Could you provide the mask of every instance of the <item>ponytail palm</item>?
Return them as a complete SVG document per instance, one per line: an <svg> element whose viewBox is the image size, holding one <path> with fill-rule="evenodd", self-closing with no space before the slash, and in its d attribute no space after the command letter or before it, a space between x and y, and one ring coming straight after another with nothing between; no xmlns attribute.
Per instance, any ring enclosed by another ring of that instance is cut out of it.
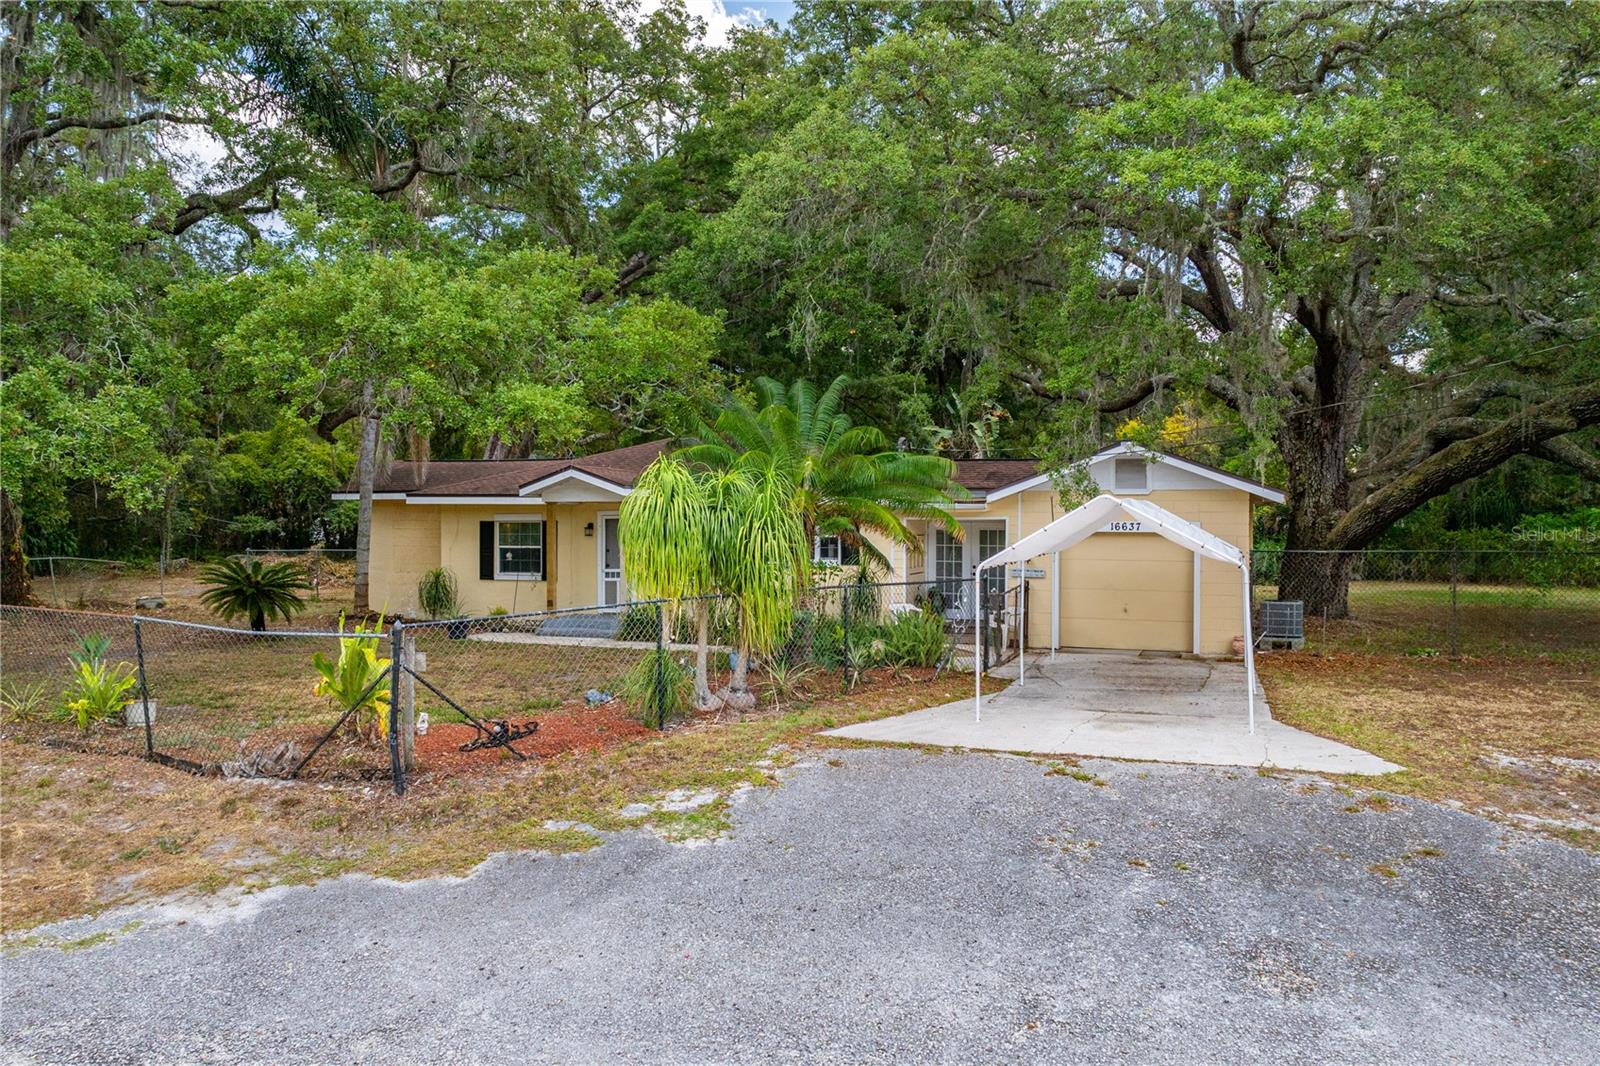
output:
<svg viewBox="0 0 1600 1066"><path fill-rule="evenodd" d="M720 520L710 505L705 484L682 463L662 455L645 470L620 508L619 539L632 588L645 598L663 600L674 610L681 599L704 596L713 591L712 550L715 522ZM703 598L694 603L698 634L696 658L696 704L704 710L713 706L707 678L708 610ZM663 610L661 620L663 640L670 631L670 610Z"/></svg>
<svg viewBox="0 0 1600 1066"><path fill-rule="evenodd" d="M736 598L740 613L740 647L732 680L722 699L731 706L745 710L755 704L747 685L748 660L752 652L768 655L787 635L798 598L809 577L810 542L793 502L795 487L784 470L755 452L739 457L731 470L708 475L708 490L713 503L712 569L718 586Z"/></svg>
<svg viewBox="0 0 1600 1066"><path fill-rule="evenodd" d="M919 518L939 523L959 537L961 530L945 506L967 494L954 480L954 464L942 457L898 452L878 428L856 425L840 408L849 377L840 375L819 395L814 384L800 379L787 387L770 378L756 381L757 407L731 396L709 422L704 422L678 455L685 460L715 470L732 470L745 455L758 466L771 465L792 486L791 505L800 519L807 542L816 535L837 535L883 567L888 561L862 534L875 531L894 543L915 547L916 541L905 520Z"/></svg>

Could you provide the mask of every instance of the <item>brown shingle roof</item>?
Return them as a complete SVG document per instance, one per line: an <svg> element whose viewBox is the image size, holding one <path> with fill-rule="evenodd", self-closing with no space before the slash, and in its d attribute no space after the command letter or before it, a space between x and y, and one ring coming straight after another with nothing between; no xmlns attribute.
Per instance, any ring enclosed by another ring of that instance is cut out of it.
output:
<svg viewBox="0 0 1600 1066"><path fill-rule="evenodd" d="M568 470L576 470L615 484L630 486L650 463L664 450L669 442L661 440L570 459L531 459L432 461L425 464L403 461L396 463L376 480L375 491L381 493L402 493L418 496L514 496L525 485ZM353 484L345 486L344 492L357 491Z"/></svg>
<svg viewBox="0 0 1600 1066"><path fill-rule="evenodd" d="M424 465L398 461L378 480L374 490L381 493L403 493L416 496L516 496L524 486L566 471L577 471L616 485L632 486L644 469L670 445L669 440L659 440L570 459L538 459L435 461ZM956 461L956 480L979 500L991 492L1031 479L1043 472L1039 459L968 459ZM354 492L354 486L346 486L345 492Z"/></svg>
<svg viewBox="0 0 1600 1066"><path fill-rule="evenodd" d="M975 494L981 494L1026 480L1041 473L1039 461L1035 459L970 459L956 461L956 481Z"/></svg>

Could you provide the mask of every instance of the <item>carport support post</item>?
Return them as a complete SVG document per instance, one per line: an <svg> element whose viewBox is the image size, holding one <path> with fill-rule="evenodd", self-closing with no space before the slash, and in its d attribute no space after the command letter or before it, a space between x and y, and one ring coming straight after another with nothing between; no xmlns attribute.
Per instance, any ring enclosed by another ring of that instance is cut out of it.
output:
<svg viewBox="0 0 1600 1066"><path fill-rule="evenodd" d="M981 677L987 666L988 646L988 611L986 599L982 592L982 563L974 568L975 618L977 629L974 651L974 667L975 685L974 718L975 722L981 722Z"/></svg>
<svg viewBox="0 0 1600 1066"><path fill-rule="evenodd" d="M1019 667L1019 688L1025 684L1026 640L1027 630L1027 607L1026 600L1027 578L1027 566L1028 560L1024 559L1020 568L1018 633L1019 651L1018 663Z"/></svg>
<svg viewBox="0 0 1600 1066"><path fill-rule="evenodd" d="M1253 734L1255 730L1254 697L1255 681L1254 658L1254 642L1252 628L1251 598L1252 586L1248 564L1240 564L1243 599L1243 625L1244 631L1249 733Z"/></svg>

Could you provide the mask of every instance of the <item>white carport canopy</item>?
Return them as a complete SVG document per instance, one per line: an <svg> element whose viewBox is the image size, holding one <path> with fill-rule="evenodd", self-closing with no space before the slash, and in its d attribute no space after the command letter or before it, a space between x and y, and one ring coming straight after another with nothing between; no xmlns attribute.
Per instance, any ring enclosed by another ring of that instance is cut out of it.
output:
<svg viewBox="0 0 1600 1066"><path fill-rule="evenodd" d="M1249 562L1243 551L1202 528L1146 500L1100 495L978 564L977 571L1023 563L1035 557L1063 551L1116 521L1138 522L1140 532L1148 530L1201 555L1239 568L1241 576L1249 731L1254 733L1254 645L1251 620ZM981 721L981 663L975 663L975 719ZM1025 682L1025 648L1019 648L1019 684ZM1026 583L1023 579L1020 610L1026 612Z"/></svg>

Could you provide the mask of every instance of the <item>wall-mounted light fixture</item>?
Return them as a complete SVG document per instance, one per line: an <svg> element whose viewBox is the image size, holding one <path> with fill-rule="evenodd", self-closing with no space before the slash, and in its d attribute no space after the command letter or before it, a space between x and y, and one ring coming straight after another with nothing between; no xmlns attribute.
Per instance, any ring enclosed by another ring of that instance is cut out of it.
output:
<svg viewBox="0 0 1600 1066"><path fill-rule="evenodd" d="M584 537L593 537L595 530L595 524L592 522L588 522L584 528Z"/></svg>

